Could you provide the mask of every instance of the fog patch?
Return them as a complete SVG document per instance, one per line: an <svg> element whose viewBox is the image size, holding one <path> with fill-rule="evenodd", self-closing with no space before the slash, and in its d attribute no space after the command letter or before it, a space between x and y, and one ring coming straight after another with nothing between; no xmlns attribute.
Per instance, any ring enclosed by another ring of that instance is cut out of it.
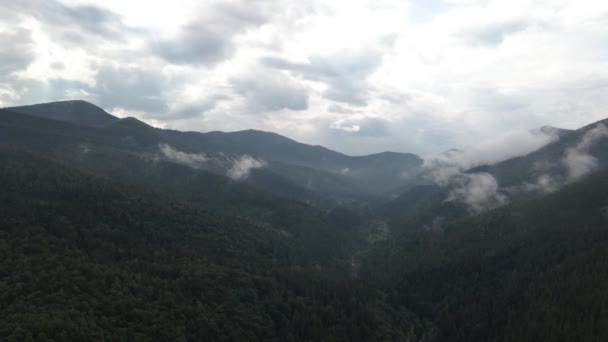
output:
<svg viewBox="0 0 608 342"><path fill-rule="evenodd" d="M475 214L507 204L508 200L507 196L501 192L500 188L496 179L490 173L467 173L463 171L470 166L470 160L461 150L450 150L435 158L425 161L424 169L427 178L440 187L451 189L445 201L456 201L465 204L471 212Z"/></svg>
<svg viewBox="0 0 608 342"><path fill-rule="evenodd" d="M574 181L591 172L597 168L598 164L597 158L590 154L590 148L602 139L608 137L608 130L604 124L599 124L584 134L579 143L574 147L567 149L562 160L563 164L567 167L568 175L568 181Z"/></svg>
<svg viewBox="0 0 608 342"><path fill-rule="evenodd" d="M167 144L159 144L159 150L166 159L175 163L184 165L197 169L201 168L210 160L205 154L201 153L188 153L177 150L173 148Z"/></svg>
<svg viewBox="0 0 608 342"><path fill-rule="evenodd" d="M454 187L450 192L446 201L458 201L467 205L472 212L476 214L491 209L504 205L508 203L508 198L502 193L496 180L493 176L487 173L474 173L472 174L461 174L452 178L451 182Z"/></svg>
<svg viewBox="0 0 608 342"><path fill-rule="evenodd" d="M538 192L546 194L551 193L559 189L563 184L563 180L558 177L548 174L543 174L537 178L535 182L527 182L521 187L524 191L529 192Z"/></svg>
<svg viewBox="0 0 608 342"><path fill-rule="evenodd" d="M256 169L266 167L267 163L263 160L254 158L248 155L244 155L234 160L231 168L228 170L226 175L233 180L244 180L248 178L252 169Z"/></svg>
<svg viewBox="0 0 608 342"><path fill-rule="evenodd" d="M485 141L481 144L473 146L469 146L462 150L457 150L459 153L449 155L450 159L460 165L464 170L485 164L494 164L512 158L528 154L560 139L560 130L556 129L541 128L527 131L521 131L504 134L494 139Z"/></svg>

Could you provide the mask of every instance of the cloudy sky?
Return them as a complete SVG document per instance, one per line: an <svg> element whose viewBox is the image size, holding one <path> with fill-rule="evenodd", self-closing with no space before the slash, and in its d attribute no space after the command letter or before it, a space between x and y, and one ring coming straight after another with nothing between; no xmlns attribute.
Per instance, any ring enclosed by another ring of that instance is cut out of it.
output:
<svg viewBox="0 0 608 342"><path fill-rule="evenodd" d="M525 150L531 144L520 133L546 124L573 129L608 116L608 2L593 0L479 0L320 0L298 1L278 0L162 1L108 0L0 0L0 107L68 99L85 99L118 116L134 116L158 127L201 131L220 130L231 131L251 128L277 132L303 142L322 145L354 155L390 150L430 155L452 148L473 149L483 146L508 146Z"/></svg>

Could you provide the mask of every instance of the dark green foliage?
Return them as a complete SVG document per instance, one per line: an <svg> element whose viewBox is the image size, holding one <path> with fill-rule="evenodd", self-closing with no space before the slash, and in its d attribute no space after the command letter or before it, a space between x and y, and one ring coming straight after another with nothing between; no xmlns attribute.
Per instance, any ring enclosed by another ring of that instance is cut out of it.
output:
<svg viewBox="0 0 608 342"><path fill-rule="evenodd" d="M362 272L394 291L394 300L425 317L433 317L441 333L439 341L602 341L608 339L608 331L604 328L608 322L608 218L608 174L603 171L547 197L518 203L477 216L444 223L440 229L422 229L412 225L412 221L402 221L402 230L395 233L394 240L379 246L369 255Z"/></svg>
<svg viewBox="0 0 608 342"><path fill-rule="evenodd" d="M57 341L120 340L244 340L248 341L331 340L404 340L409 336L422 335L424 330L416 318L405 310L387 304L383 295L362 283L354 282L329 262L310 265L317 257L314 251L298 248L299 244L307 245L305 233L301 238L272 224L254 221L236 211L230 216L114 183L38 156L26 150L3 147L0 152L0 255L3 261L0 267L0 339L10 341L52 339ZM322 255L330 261L333 255Z"/></svg>

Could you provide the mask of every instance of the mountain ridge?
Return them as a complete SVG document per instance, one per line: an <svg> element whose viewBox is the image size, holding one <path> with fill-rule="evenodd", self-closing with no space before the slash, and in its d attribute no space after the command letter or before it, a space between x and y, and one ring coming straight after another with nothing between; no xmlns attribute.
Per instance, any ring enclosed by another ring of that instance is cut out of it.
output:
<svg viewBox="0 0 608 342"><path fill-rule="evenodd" d="M91 103L79 100L56 102L18 107L8 107L7 110L37 117L65 122L104 130L120 136L120 140L130 144L131 148L145 150L149 152L158 150L160 144L168 144L179 151L187 153L202 153L219 158L236 158L245 155L264 160L272 171L274 163L298 166L307 169L316 170L314 175L301 171L301 179L290 178L301 187L307 187L313 177L326 185L339 185L330 178L339 177L344 184L334 189L338 193L344 192L346 198L339 199L349 201L351 196L358 198L379 196L390 197L395 189L406 187L417 180L402 176L402 170L410 170L409 174L416 174L423 162L419 156L410 153L384 152L362 156L350 156L319 145L305 144L273 132L267 132L253 129L231 132L213 131L209 132L183 131L155 128L136 118L117 118ZM331 173L331 177L325 177L318 171ZM289 172L282 168L275 168L275 172ZM354 191L347 190L349 181ZM360 188L356 183L367 184Z"/></svg>

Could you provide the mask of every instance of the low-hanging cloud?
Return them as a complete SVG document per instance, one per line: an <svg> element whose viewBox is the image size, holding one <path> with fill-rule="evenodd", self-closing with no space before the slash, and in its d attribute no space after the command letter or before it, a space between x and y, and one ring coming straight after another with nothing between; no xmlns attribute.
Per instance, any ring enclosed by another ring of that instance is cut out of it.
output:
<svg viewBox="0 0 608 342"><path fill-rule="evenodd" d="M252 169L256 169L266 167L267 163L263 160L254 158L248 155L244 155L234 160L231 168L228 170L226 175L230 178L237 181L240 180L244 180L248 178Z"/></svg>
<svg viewBox="0 0 608 342"><path fill-rule="evenodd" d="M205 154L201 153L188 153L177 150L167 144L159 144L159 150L166 159L175 163L185 165L197 169L204 167L209 160L209 159Z"/></svg>
<svg viewBox="0 0 608 342"><path fill-rule="evenodd" d="M0 43L3 48L0 52L0 78L13 72L21 70L27 67L35 58L31 37L31 32L23 28L16 28L16 29L5 31L0 30Z"/></svg>
<svg viewBox="0 0 608 342"><path fill-rule="evenodd" d="M604 124L599 124L587 131L576 145L566 149L561 159L554 161L550 161L546 160L537 162L533 167L533 171L541 173L535 180L526 182L520 185L510 187L507 191L514 193L521 192L536 192L544 194L551 193L558 190L565 185L575 181L594 171L598 168L598 159L591 154L591 148L597 144L601 139L608 137L608 130Z"/></svg>
<svg viewBox="0 0 608 342"><path fill-rule="evenodd" d="M495 138L484 141L484 143L466 147L466 148L455 153L454 152L435 157L444 160L448 159L450 164L456 165L462 169L466 169L485 164L492 164L515 157L525 155L539 149L548 144L559 140L562 130L550 127L542 127L538 129L516 131L500 135Z"/></svg>
<svg viewBox="0 0 608 342"><path fill-rule="evenodd" d="M565 154L562 160L568 171L568 181L574 181L598 168L598 160L590 152L591 147L598 143L602 139L608 137L608 128L603 124L599 124L584 134L579 143L575 146L566 150Z"/></svg>
<svg viewBox="0 0 608 342"><path fill-rule="evenodd" d="M441 187L451 189L445 201L455 201L463 203L468 207L471 212L475 214L507 204L508 200L507 196L503 194L497 181L493 176L488 173L467 173L464 171L469 163L462 151L458 150L451 150L433 159L425 161L424 170L428 178L437 185Z"/></svg>
<svg viewBox="0 0 608 342"><path fill-rule="evenodd" d="M474 173L470 174L462 173L451 178L450 183L454 187L450 192L447 201L459 201L466 204L473 213L478 213L504 205L508 203L508 197L501 192L498 183L494 177L487 173Z"/></svg>

